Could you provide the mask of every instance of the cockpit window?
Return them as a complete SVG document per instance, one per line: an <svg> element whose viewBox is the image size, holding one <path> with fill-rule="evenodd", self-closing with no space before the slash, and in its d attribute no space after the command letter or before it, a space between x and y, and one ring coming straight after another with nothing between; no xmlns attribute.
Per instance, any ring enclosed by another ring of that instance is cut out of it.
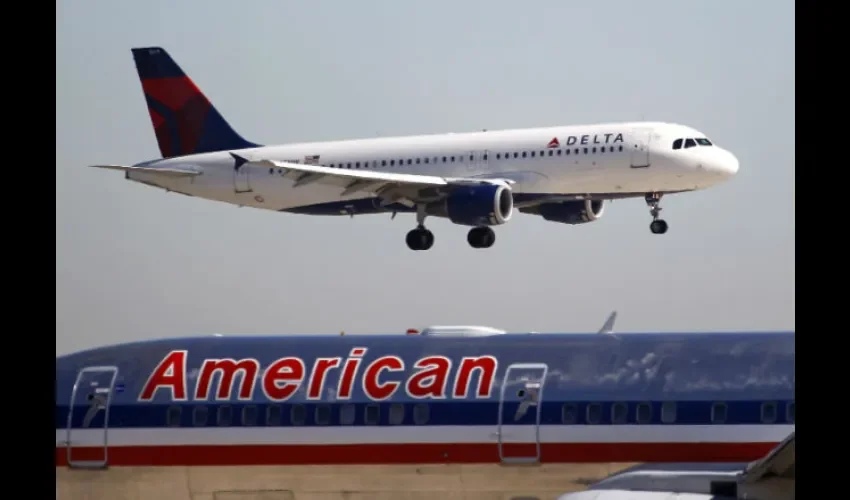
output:
<svg viewBox="0 0 850 500"><path fill-rule="evenodd" d="M684 147L687 148L695 147L696 146L696 142L692 138L688 138L685 140L685 144Z"/></svg>
<svg viewBox="0 0 850 500"><path fill-rule="evenodd" d="M712 146L712 143L706 138L697 138L696 141L700 146Z"/></svg>
<svg viewBox="0 0 850 500"><path fill-rule="evenodd" d="M681 149L682 145L683 139L679 138L681 139L676 139L673 143L672 149L675 150Z"/></svg>

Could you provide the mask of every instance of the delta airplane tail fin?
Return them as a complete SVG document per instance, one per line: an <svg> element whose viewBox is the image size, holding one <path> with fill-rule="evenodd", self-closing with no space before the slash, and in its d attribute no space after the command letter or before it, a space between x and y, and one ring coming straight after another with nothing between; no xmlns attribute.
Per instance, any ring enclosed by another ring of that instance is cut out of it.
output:
<svg viewBox="0 0 850 500"><path fill-rule="evenodd" d="M163 48L157 47L132 48L132 53L145 96L146 102L161 154L163 158L226 150L235 150L259 146L246 140L231 127L206 97Z"/></svg>

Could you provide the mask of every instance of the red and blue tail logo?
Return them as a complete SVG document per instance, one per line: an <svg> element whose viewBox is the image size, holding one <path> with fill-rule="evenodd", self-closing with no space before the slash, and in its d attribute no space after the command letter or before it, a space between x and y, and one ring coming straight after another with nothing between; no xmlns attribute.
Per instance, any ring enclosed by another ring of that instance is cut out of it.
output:
<svg viewBox="0 0 850 500"><path fill-rule="evenodd" d="M131 49L145 96L150 116L161 154L163 158L226 150L235 150L260 146L246 140L232 129L206 97L174 61L164 49L157 47Z"/></svg>

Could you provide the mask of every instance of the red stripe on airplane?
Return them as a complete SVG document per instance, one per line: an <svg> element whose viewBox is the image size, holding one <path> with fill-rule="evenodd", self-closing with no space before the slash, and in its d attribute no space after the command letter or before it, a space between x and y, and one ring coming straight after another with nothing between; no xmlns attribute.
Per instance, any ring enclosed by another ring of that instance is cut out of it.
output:
<svg viewBox="0 0 850 500"><path fill-rule="evenodd" d="M353 445L199 445L155 446L110 446L108 453L109 465L114 466L307 465L355 465L441 463L500 463L497 445L490 443L473 444L456 443L452 444L385 444ZM541 447L541 462L546 463L674 462L739 462L756 460L763 457L775 447L777 443L543 443ZM72 451L72 461L104 460L104 447L74 447ZM505 456L533 457L536 453L534 444L509 444L502 449ZM56 447L55 466L67 466L67 448Z"/></svg>

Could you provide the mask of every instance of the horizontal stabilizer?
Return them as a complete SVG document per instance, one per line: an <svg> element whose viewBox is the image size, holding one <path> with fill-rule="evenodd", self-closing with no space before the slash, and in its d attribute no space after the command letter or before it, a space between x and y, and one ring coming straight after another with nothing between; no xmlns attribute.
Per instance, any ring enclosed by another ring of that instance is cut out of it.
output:
<svg viewBox="0 0 850 500"><path fill-rule="evenodd" d="M122 171L127 172L133 172L148 173L166 176L179 177L190 177L202 174L201 173L200 169L194 168L188 166L182 167L143 167L133 166L111 165L92 165L91 168L98 168Z"/></svg>

